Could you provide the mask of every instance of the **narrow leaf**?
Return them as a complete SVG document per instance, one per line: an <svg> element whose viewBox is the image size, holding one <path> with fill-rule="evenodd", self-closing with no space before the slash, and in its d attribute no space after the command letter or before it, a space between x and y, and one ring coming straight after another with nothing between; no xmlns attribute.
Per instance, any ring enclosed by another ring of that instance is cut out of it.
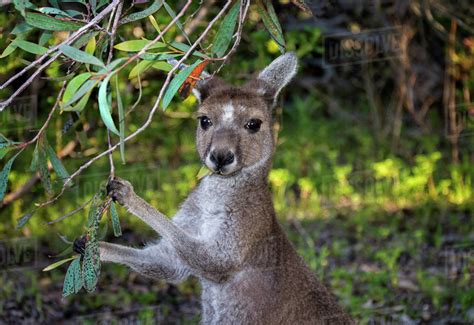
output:
<svg viewBox="0 0 474 325"><path fill-rule="evenodd" d="M87 80L91 77L91 73L83 73L76 76L70 81L69 82L64 92L62 99L62 103L67 103L78 90L86 80Z"/></svg>
<svg viewBox="0 0 474 325"><path fill-rule="evenodd" d="M62 162L57 156L53 148L48 144L47 147L47 153L50 161L56 173L63 183L69 178L69 174L62 163ZM69 182L69 186L72 186L71 182L70 184Z"/></svg>
<svg viewBox="0 0 474 325"><path fill-rule="evenodd" d="M98 244L96 240L87 240L84 257L83 269L84 285L85 289L89 292L93 292L95 289L98 281L98 277L100 273L100 254Z"/></svg>
<svg viewBox="0 0 474 325"><path fill-rule="evenodd" d="M20 229L25 226L27 222L28 222L35 212L36 210L33 211L28 213L21 217L18 221L16 228L17 230Z"/></svg>
<svg viewBox="0 0 474 325"><path fill-rule="evenodd" d="M16 46L22 49L27 52L39 55L46 53L48 49L44 47L34 43L27 41L17 39L12 42L15 46Z"/></svg>
<svg viewBox="0 0 474 325"><path fill-rule="evenodd" d="M148 8L144 10L139 12L133 13L122 19L121 18L120 24L124 24L138 20L140 20L146 17L151 15L160 9L163 4L163 0L155 0Z"/></svg>
<svg viewBox="0 0 474 325"><path fill-rule="evenodd" d="M95 37L92 37L87 44L85 50L86 53L93 55L94 52L96 48L96 42Z"/></svg>
<svg viewBox="0 0 474 325"><path fill-rule="evenodd" d="M52 38L53 34L51 31L43 31L41 35L39 40L38 45L43 46Z"/></svg>
<svg viewBox="0 0 474 325"><path fill-rule="evenodd" d="M69 45L64 44L59 47L59 48L65 55L77 62L86 63L95 65L103 67L105 67L104 63L101 60L94 56Z"/></svg>
<svg viewBox="0 0 474 325"><path fill-rule="evenodd" d="M117 97L117 103L119 119L119 123L120 143L120 152L122 163L125 164L125 140L124 142L125 136L125 119L124 108L120 91L119 86L118 78L119 77L115 76L115 81Z"/></svg>
<svg viewBox="0 0 474 325"><path fill-rule="evenodd" d="M262 0L257 3L258 4L257 9L260 15L265 26L273 40L277 43L279 47L281 52L285 52L285 43L284 38L282 34L282 30L274 11L271 1L264 1L269 9L269 11L273 13L274 17L272 18L263 4Z"/></svg>
<svg viewBox="0 0 474 325"><path fill-rule="evenodd" d="M42 135L38 141L38 157L37 164L40 176L41 181L47 193L50 194L54 191L53 190L51 182L51 176L48 169L47 159L46 144L45 139Z"/></svg>
<svg viewBox="0 0 474 325"><path fill-rule="evenodd" d="M78 293L83 285L83 281L81 272L80 263L81 258L75 258L68 268L65 278L63 286L63 298L73 293Z"/></svg>
<svg viewBox="0 0 474 325"><path fill-rule="evenodd" d="M108 77L103 80L99 88L98 98L99 108L101 118L106 126L109 130L117 135L120 135L116 127L112 118L111 111L110 103L107 99L107 90L110 79L112 75L111 73Z"/></svg>
<svg viewBox="0 0 474 325"><path fill-rule="evenodd" d="M130 52L136 52L140 51L140 50L151 42L150 40L143 39L141 40L131 40L120 43L115 45L114 48L121 51ZM154 49L166 47L166 43L158 42L154 44L148 49Z"/></svg>
<svg viewBox="0 0 474 325"><path fill-rule="evenodd" d="M116 208L114 202L112 202L110 206L110 214L112 222L114 234L117 237L121 236L122 234L120 223Z"/></svg>
<svg viewBox="0 0 474 325"><path fill-rule="evenodd" d="M26 12L25 15L25 21L30 25L37 28L45 30L58 31L74 31L79 29L83 25L73 22L56 19L52 17L38 13Z"/></svg>
<svg viewBox="0 0 474 325"><path fill-rule="evenodd" d="M38 8L38 11L44 14L53 15L59 15L65 17L71 18L71 16L67 13L64 11L57 8L47 7L40 7L42 8Z"/></svg>
<svg viewBox="0 0 474 325"><path fill-rule="evenodd" d="M69 106L63 109L63 111L69 111L82 112L85 107L87 104L90 97L92 93L92 91L90 91L84 95L75 106Z"/></svg>
<svg viewBox="0 0 474 325"><path fill-rule="evenodd" d="M70 257L56 262L49 265L42 270L44 272L50 271L57 268L58 267L68 262L77 258L78 258L78 255L76 255L71 257Z"/></svg>
<svg viewBox="0 0 474 325"><path fill-rule="evenodd" d="M235 5L230 9L229 13L225 16L214 40L214 43L212 48L212 52L218 57L222 57L226 52L230 44L237 22L240 6L240 1L237 1Z"/></svg>
<svg viewBox="0 0 474 325"><path fill-rule="evenodd" d="M70 99L63 105L63 109L69 106L81 98L93 89L99 82L98 80L89 80L84 83Z"/></svg>
<svg viewBox="0 0 474 325"><path fill-rule="evenodd" d="M149 61L143 60L136 64L132 69L129 74L128 79L132 79L138 76L139 75L141 75L148 69L153 65L153 61Z"/></svg>
<svg viewBox="0 0 474 325"><path fill-rule="evenodd" d="M9 159L3 169L0 173L0 202L2 201L7 188L8 178L10 171L14 161L18 155L23 151L21 150L11 158Z"/></svg>
<svg viewBox="0 0 474 325"><path fill-rule="evenodd" d="M195 68L202 62L201 60L197 60L195 63L189 66L178 73L169 84L163 97L162 104L162 108L165 110L168 106L176 93L180 87L185 81Z"/></svg>
<svg viewBox="0 0 474 325"><path fill-rule="evenodd" d="M0 58L3 58L8 56L12 53L14 52L17 47L12 43L10 43L5 49L0 56Z"/></svg>

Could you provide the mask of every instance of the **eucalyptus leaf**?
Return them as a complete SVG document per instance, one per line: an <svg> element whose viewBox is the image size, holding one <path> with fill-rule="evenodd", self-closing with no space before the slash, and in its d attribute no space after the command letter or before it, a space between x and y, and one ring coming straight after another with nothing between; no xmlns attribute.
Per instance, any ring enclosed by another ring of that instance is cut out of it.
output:
<svg viewBox="0 0 474 325"><path fill-rule="evenodd" d="M33 211L28 213L27 213L21 217L18 221L16 228L17 230L20 229L25 226L27 222L28 222L35 212L36 210Z"/></svg>
<svg viewBox="0 0 474 325"><path fill-rule="evenodd" d="M49 265L42 270L44 272L50 271L57 268L58 267L68 262L77 258L78 258L78 255L76 255L56 262Z"/></svg>
<svg viewBox="0 0 474 325"><path fill-rule="evenodd" d="M57 156L53 148L48 144L47 147L47 153L54 170L64 184L69 177L69 174L62 163L62 162ZM67 185L72 186L71 182Z"/></svg>
<svg viewBox="0 0 474 325"><path fill-rule="evenodd" d="M27 52L39 55L41 55L45 54L48 50L48 49L44 47L34 43L27 41L17 39L12 42L15 46L16 46L22 49Z"/></svg>
<svg viewBox="0 0 474 325"><path fill-rule="evenodd" d="M62 295L65 297L73 293L78 293L83 285L83 280L81 271L80 262L81 259L80 256L74 259L71 263L66 273L63 285L63 291Z"/></svg>
<svg viewBox="0 0 474 325"><path fill-rule="evenodd" d="M218 57L222 57L226 52L230 44L237 23L237 19L239 14L240 5L240 1L237 1L236 3L230 10L223 20L221 25L216 35L212 49L212 53L213 53Z"/></svg>
<svg viewBox="0 0 474 325"><path fill-rule="evenodd" d="M120 24L124 24L135 21L140 20L146 17L151 15L160 9L163 4L163 0L155 0L148 8L139 12L133 13L127 16L120 20Z"/></svg>
<svg viewBox="0 0 474 325"><path fill-rule="evenodd" d="M130 52L137 52L139 51L151 42L150 40L142 39L140 40L133 40L125 41L115 45L114 48L121 51ZM162 48L166 47L166 43L158 42L154 44L148 49L153 49Z"/></svg>
<svg viewBox="0 0 474 325"><path fill-rule="evenodd" d="M93 89L99 82L98 80L89 80L84 83L70 99L62 106L63 110L81 98Z"/></svg>
<svg viewBox="0 0 474 325"><path fill-rule="evenodd" d="M118 237L122 235L119 218L117 212L116 207L114 202L112 202L110 206L110 215L111 217L114 234L114 236Z"/></svg>
<svg viewBox="0 0 474 325"><path fill-rule="evenodd" d="M86 63L103 67L105 67L104 63L101 60L94 56L90 54L71 46L64 44L59 47L59 48L61 52L70 58L77 62Z"/></svg>
<svg viewBox="0 0 474 325"><path fill-rule="evenodd" d="M8 160L4 167L0 173L0 203L3 199L6 191L8 182L8 177L13 163L17 157L22 151L23 150L21 150Z"/></svg>
<svg viewBox="0 0 474 325"><path fill-rule="evenodd" d="M120 135L116 127L112 118L111 111L111 107L109 102L107 99L107 92L109 81L112 75L111 74L105 78L102 82L99 88L98 96L99 110L102 120L106 126L109 130L117 135Z"/></svg>
<svg viewBox="0 0 474 325"><path fill-rule="evenodd" d="M30 25L37 28L45 30L58 31L73 31L78 30L83 25L75 22L60 20L43 14L30 12L25 12L25 21Z"/></svg>
<svg viewBox="0 0 474 325"><path fill-rule="evenodd" d="M162 107L164 111L168 106L180 87L185 81L196 67L202 62L201 60L197 60L195 63L189 66L178 73L173 79L168 86L162 100Z"/></svg>
<svg viewBox="0 0 474 325"><path fill-rule="evenodd" d="M122 163L125 164L125 140L124 142L125 136L125 118L124 107L119 87L118 77L116 76L115 75L115 80L117 103L119 119L119 123L120 143L120 152Z"/></svg>
<svg viewBox="0 0 474 325"><path fill-rule="evenodd" d="M78 75L73 78L67 85L62 98L62 103L67 103L83 84L92 76L91 73L86 72Z"/></svg>

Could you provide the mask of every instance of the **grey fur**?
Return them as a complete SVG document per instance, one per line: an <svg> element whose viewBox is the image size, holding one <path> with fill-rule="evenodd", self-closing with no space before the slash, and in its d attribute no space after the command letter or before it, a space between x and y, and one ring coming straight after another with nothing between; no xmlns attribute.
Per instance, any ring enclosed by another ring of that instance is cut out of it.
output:
<svg viewBox="0 0 474 325"><path fill-rule="evenodd" d="M353 324L351 318L340 308L331 294L315 277L299 256L277 222L267 181L274 149L271 115L274 99L295 74L297 65L295 55L291 53L279 57L259 75L258 79L245 86L236 88L215 80L198 85L202 95L198 115L208 117L212 122L212 126L205 130L197 127L197 148L202 161L208 163L208 157L213 146L228 147L235 151L236 159L227 170L206 176L187 198L176 215L170 220L134 193L132 185L127 181L116 178L109 183L109 191L113 198L149 225L163 237L160 241L141 250L105 243L100 246L101 260L124 264L147 276L177 283L189 276L196 276L202 284L202 323L207 324ZM263 120L259 132L251 132L243 126L251 117Z"/></svg>

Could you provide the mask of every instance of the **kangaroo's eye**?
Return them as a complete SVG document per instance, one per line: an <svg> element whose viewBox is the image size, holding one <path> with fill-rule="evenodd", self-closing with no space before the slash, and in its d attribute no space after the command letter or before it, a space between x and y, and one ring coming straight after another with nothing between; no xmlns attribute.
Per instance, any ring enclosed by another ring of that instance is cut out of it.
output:
<svg viewBox="0 0 474 325"><path fill-rule="evenodd" d="M245 128L249 130L251 133L255 133L255 132L259 131L260 127L262 123L262 121L258 119L251 119L245 124Z"/></svg>
<svg viewBox="0 0 474 325"><path fill-rule="evenodd" d="M198 119L200 119L200 123L201 127L203 130L207 130L211 125L212 127L212 122L207 116L203 116Z"/></svg>

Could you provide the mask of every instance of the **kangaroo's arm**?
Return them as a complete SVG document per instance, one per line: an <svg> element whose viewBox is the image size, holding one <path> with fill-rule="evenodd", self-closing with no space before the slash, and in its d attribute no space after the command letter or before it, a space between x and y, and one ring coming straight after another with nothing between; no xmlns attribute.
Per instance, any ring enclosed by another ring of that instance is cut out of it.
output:
<svg viewBox="0 0 474 325"><path fill-rule="evenodd" d="M232 260L227 256L222 256L215 254L211 248L206 244L192 237L187 233L133 192L133 186L128 182L119 178L115 178L109 182L108 191L112 198L128 209L128 211L135 215L151 227L170 243L179 258L194 271L195 276L201 276L213 280L219 280L232 269L236 261Z"/></svg>
<svg viewBox="0 0 474 325"><path fill-rule="evenodd" d="M101 261L123 264L144 275L153 278L159 278L174 283L178 283L182 281L190 275L190 270L177 257L173 250L166 242L162 240L158 244L142 249L138 249L105 242L99 242L100 252L100 257Z"/></svg>

